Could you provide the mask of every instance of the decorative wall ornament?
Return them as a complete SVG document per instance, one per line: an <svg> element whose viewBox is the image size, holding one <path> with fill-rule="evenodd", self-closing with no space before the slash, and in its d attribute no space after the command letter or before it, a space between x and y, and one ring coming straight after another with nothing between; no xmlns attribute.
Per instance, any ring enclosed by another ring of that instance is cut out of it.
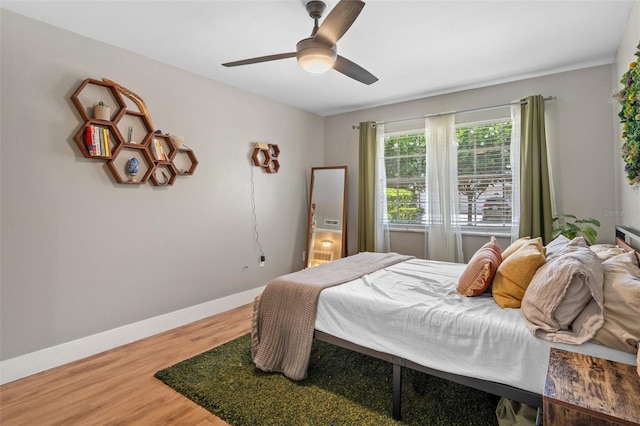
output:
<svg viewBox="0 0 640 426"><path fill-rule="evenodd" d="M147 118L150 124L153 126L149 112L143 99L139 95L114 81L107 78L103 78L104 82L111 85L117 89L121 94L133 101L138 108L140 113L144 114Z"/></svg>
<svg viewBox="0 0 640 426"><path fill-rule="evenodd" d="M109 106L107 105L102 101L101 101L96 105L94 107L94 118L97 119L101 120L108 121L111 119L111 110Z"/></svg>
<svg viewBox="0 0 640 426"><path fill-rule="evenodd" d="M623 126L623 130L621 137L624 141L621 150L621 156L625 164L624 169L625 174L630 185L637 189L640 188L640 100L638 100L640 88L640 42L635 53L636 60L630 63L628 69L622 76L620 81L624 88L614 94L614 98L621 104L621 109L618 115Z"/></svg>
<svg viewBox="0 0 640 426"><path fill-rule="evenodd" d="M136 180L136 174L138 173L139 169L139 161L137 158L133 157L126 163L126 171L130 176L129 182L135 182Z"/></svg>

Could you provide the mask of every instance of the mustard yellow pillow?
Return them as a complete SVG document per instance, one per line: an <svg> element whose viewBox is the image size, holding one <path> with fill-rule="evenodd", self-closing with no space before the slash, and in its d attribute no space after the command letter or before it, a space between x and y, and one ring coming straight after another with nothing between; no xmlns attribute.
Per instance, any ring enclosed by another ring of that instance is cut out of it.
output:
<svg viewBox="0 0 640 426"><path fill-rule="evenodd" d="M546 250L540 238L536 238L525 242L519 249L502 261L496 272L493 282L492 291L494 299L499 306L503 308L519 308L523 297L528 286L535 273L540 266L545 263L545 256Z"/></svg>
<svg viewBox="0 0 640 426"><path fill-rule="evenodd" d="M514 253L531 239L528 235L519 239L510 244L502 253L502 260L506 259L508 257L512 254Z"/></svg>

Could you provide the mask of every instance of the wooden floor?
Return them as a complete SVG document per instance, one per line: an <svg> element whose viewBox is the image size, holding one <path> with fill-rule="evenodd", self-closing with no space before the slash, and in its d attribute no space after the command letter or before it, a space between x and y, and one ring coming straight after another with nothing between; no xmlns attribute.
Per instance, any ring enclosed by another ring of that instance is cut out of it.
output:
<svg viewBox="0 0 640 426"><path fill-rule="evenodd" d="M0 386L0 422L1 426L18 425L179 425L228 425L226 423L173 390L153 377L155 372L247 333L251 326L251 304L239 308L78 361Z"/></svg>

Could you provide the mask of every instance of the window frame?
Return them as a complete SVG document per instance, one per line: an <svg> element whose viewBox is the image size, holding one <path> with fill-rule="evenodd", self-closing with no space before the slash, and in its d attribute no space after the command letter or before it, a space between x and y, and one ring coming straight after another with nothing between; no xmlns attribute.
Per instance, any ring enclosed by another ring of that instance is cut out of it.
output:
<svg viewBox="0 0 640 426"><path fill-rule="evenodd" d="M461 230L464 235L475 235L484 236L488 235L503 236L510 236L512 232L512 228L518 224L512 221L510 224L503 224L489 225L478 221L474 218L474 224L462 223L459 224ZM501 123L509 123L513 126L513 122L510 116L505 116L501 114L501 116L483 120L473 120L456 123L456 133L459 128L486 125ZM425 228L428 230L429 226L425 219L420 223L411 224L407 223L399 223L388 221L389 230L395 232L424 232ZM425 134L425 128L415 128L413 129L406 129L385 133L385 139L390 136L399 136L417 134ZM459 193L459 206L461 207L465 203L463 195ZM509 140L509 151L511 148L511 140ZM510 150L507 159L507 163L509 163ZM460 216L464 214L461 209ZM387 158L384 152L385 158L385 164ZM506 171L503 175L507 175Z"/></svg>

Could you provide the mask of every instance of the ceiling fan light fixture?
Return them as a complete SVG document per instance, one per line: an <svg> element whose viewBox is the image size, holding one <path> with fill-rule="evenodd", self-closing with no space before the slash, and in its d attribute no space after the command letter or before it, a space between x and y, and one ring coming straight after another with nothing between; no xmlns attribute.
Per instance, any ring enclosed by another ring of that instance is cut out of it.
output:
<svg viewBox="0 0 640 426"><path fill-rule="evenodd" d="M333 68L336 59L336 55L331 56L324 52L319 52L315 53L306 51L298 56L298 62L301 68L310 73L318 74L323 73Z"/></svg>
<svg viewBox="0 0 640 426"><path fill-rule="evenodd" d="M360 13L365 4L364 0L339 0L334 7L319 26L318 22L327 7L326 1L320 0L302 0L309 15L314 21L314 26L310 37L301 40L297 43L295 52L290 52L251 58L222 64L225 68L291 58L295 56L300 67L310 73L322 73L332 69L348 77L364 84L369 85L376 82L378 78L357 64L342 56L338 56L336 44L352 25Z"/></svg>
<svg viewBox="0 0 640 426"><path fill-rule="evenodd" d="M297 48L297 60L301 68L307 72L316 74L325 72L332 69L337 58L337 52L335 46L329 47L316 42L312 39L305 39L298 43Z"/></svg>

